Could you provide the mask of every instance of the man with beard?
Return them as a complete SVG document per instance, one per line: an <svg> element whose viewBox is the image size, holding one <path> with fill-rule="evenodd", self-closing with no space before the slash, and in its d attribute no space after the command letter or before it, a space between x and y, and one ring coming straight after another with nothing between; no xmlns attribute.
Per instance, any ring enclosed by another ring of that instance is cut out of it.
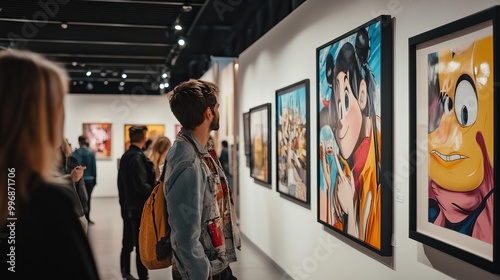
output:
<svg viewBox="0 0 500 280"><path fill-rule="evenodd" d="M178 84L170 94L169 98L170 108L182 127L167 155L164 190L168 213L168 221L171 228L171 241L173 249L173 264L172 269L173 279L194 279L198 280L215 279L235 279L228 264L236 261L236 249L240 249L241 243L239 231L235 221L236 216L231 198L231 190L228 186L227 178L210 141L210 131L219 129L219 118L218 87L212 83L194 79Z"/></svg>

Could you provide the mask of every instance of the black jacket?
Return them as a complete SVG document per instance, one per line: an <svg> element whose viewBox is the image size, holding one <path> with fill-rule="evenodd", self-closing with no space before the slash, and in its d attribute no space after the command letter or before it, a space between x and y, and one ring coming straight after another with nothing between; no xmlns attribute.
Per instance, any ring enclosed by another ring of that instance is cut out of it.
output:
<svg viewBox="0 0 500 280"><path fill-rule="evenodd" d="M135 145L131 145L127 151L125 152L120 160L120 164L118 172L118 183L119 199L122 209L129 210L142 210L145 202L148 198L155 184L155 172L153 163L145 155L141 149Z"/></svg>
<svg viewBox="0 0 500 280"><path fill-rule="evenodd" d="M92 280L100 278L92 251L86 235L74 210L74 205L71 198L72 192L63 186L45 182L36 175L30 183L34 189L29 201L22 201L16 198L15 203L15 213L17 220L8 221L7 224L16 225L8 229L0 229L0 258L2 271L0 275L0 279L30 279L35 275L51 279L71 279ZM15 264L15 273L6 270ZM12 242L6 242L10 231ZM5 259L9 252L16 255ZM7 260L14 261L8 264Z"/></svg>

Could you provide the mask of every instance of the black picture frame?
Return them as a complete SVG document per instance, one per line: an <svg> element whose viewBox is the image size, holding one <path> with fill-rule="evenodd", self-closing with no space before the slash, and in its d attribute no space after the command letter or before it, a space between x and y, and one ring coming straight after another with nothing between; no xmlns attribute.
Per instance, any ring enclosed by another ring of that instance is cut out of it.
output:
<svg viewBox="0 0 500 280"><path fill-rule="evenodd" d="M252 108L249 110L250 144L250 175L254 180L263 184L270 185L272 176L271 171L271 163L272 165L271 155L271 103L267 103Z"/></svg>
<svg viewBox="0 0 500 280"><path fill-rule="evenodd" d="M317 87L317 123L318 193L317 200L318 222L330 229L383 256L392 256L391 240L393 227L393 201L392 197L393 149L393 51L392 19L390 15L381 15L316 49ZM349 196L341 196L338 190L350 190ZM351 127L351 134L347 134L345 127ZM353 128L357 126L368 128L364 130ZM339 86L337 93L333 90Z"/></svg>
<svg viewBox="0 0 500 280"><path fill-rule="evenodd" d="M409 38L409 111L410 115L409 154L410 163L409 216L409 234L410 238L493 273L500 273L499 227L500 223L499 203L493 194L496 188L494 178L498 178L498 167L492 164L499 161L497 145L499 129L498 111L500 99L496 98L500 76L500 60L496 50L500 45L499 26L500 6L495 6ZM467 221L470 227L462 226Z"/></svg>
<svg viewBox="0 0 500 280"><path fill-rule="evenodd" d="M280 89L276 90L276 145L276 188L277 192L303 204L310 205L310 128L309 115L310 107L309 103L310 95L309 85L310 83L309 79L305 79Z"/></svg>
<svg viewBox="0 0 500 280"><path fill-rule="evenodd" d="M243 136L244 144L244 151L246 160L246 166L249 167L250 165L250 120L249 116L250 116L249 112L244 112L243 115L243 124L244 138Z"/></svg>

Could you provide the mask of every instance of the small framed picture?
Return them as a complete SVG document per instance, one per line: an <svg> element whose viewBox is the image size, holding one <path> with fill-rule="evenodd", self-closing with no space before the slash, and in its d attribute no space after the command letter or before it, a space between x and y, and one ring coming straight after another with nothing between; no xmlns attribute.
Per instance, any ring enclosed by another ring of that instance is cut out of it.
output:
<svg viewBox="0 0 500 280"><path fill-rule="evenodd" d="M250 109L249 114L250 140L250 163L251 177L255 179L255 180L264 184L271 184L271 159L270 155L271 151L270 134L270 118L271 104L267 103Z"/></svg>
<svg viewBox="0 0 500 280"><path fill-rule="evenodd" d="M309 80L305 79L276 91L276 151L277 191L281 194L307 205L310 205L310 164L309 160L310 156L309 125Z"/></svg>

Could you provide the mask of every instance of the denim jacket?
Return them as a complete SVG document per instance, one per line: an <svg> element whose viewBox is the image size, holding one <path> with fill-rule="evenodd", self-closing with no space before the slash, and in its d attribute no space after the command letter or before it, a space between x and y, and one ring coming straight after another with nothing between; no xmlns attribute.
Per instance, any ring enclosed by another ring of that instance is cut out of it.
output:
<svg viewBox="0 0 500 280"><path fill-rule="evenodd" d="M166 164L164 191L167 204L168 220L171 230L171 240L174 252L173 261L183 279L205 280L223 270L232 262L236 262L236 254L235 249L240 249L241 243L239 229L233 220L235 213L226 177L218 159L214 159L206 149L186 130L182 128L167 155ZM219 229L223 236L222 246L215 247L213 242L210 229L215 226Z"/></svg>

